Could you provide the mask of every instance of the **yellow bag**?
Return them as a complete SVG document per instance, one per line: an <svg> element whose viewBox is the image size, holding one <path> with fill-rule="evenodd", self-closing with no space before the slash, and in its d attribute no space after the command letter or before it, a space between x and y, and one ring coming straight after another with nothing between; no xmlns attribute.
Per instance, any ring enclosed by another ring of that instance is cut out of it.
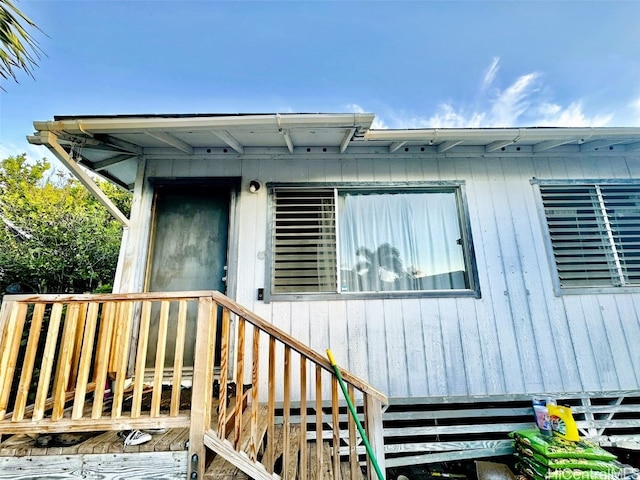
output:
<svg viewBox="0 0 640 480"><path fill-rule="evenodd" d="M577 427L571 411L570 407L555 405L547 405L548 413L550 420L551 428L554 435L566 440L573 441L579 441L580 439Z"/></svg>

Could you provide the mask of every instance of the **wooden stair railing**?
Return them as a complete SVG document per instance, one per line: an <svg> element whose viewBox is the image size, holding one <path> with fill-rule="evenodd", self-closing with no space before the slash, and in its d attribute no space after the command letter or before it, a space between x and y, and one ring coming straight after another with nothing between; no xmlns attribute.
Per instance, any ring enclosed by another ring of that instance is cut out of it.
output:
<svg viewBox="0 0 640 480"><path fill-rule="evenodd" d="M91 295L5 295L0 311L0 434L104 431L140 428L190 428L189 451L189 478L204 477L207 447L255 478L276 478L275 427L282 428L283 442L282 465L294 464L289 447L294 415L300 424L298 478L306 478L308 472L322 472L327 455L322 445L329 443L333 478L340 478L340 452L348 452L350 479L362 478L355 423L349 416L345 422L344 403L339 400L338 387L327 359L217 291ZM388 402L384 395L346 371L342 374L354 402L362 407L365 429L383 472L384 452L382 429L382 405ZM240 394L245 383L251 388L249 425L243 425L243 402L234 402L233 411L227 412L227 380L234 379ZM212 399L217 335L220 339L219 399ZM267 446L263 450L259 413L261 400L267 404ZM181 405L181 389L191 383L190 406ZM195 322L195 345L186 345L189 322ZM317 442L313 458L308 455L307 439ZM183 372L192 371L186 351L191 352L193 366L191 378ZM234 359L230 358L231 337L235 338ZM375 471L369 463L365 471L370 479ZM241 432L249 430L251 438L241 440ZM329 439L324 434L327 424L332 432ZM230 427L234 433L226 439Z"/></svg>
<svg viewBox="0 0 640 480"><path fill-rule="evenodd" d="M280 464L284 466L292 464L290 435L294 414L300 426L299 444L294 447L300 458L296 478L320 477L326 462L323 443L330 445L332 475L334 479L342 479L340 451L342 445L347 447L350 479L362 479L361 458L357 455L359 442L355 423L346 411L346 402L340 401L338 384L329 361L321 355L219 292L212 292L212 300L222 308L222 327L220 371L221 395L227 390L226 378L236 378L237 389L242 389L245 379L250 380L245 386L250 388L251 406L250 429L252 433L244 453L240 447L243 418L241 405L237 403L232 418L235 433L230 441L217 432L224 432L221 424L206 433L206 445L252 478L281 478L275 474L276 454L274 441L277 418L281 421L284 447ZM386 396L346 370L342 374L352 400L363 408L364 427L381 469L384 473L384 450L382 424L382 405L387 403ZM259 403L267 400L267 446L258 464L258 456L261 446L258 441ZM235 359L230 359L230 334L233 330L236 334ZM366 458L366 474L369 479L377 478L371 463ZM315 454L310 458L307 446L308 439L313 439L319 447L314 449ZM225 403L220 397L220 419L224 417ZM310 422L309 411L315 418L315 424L307 431ZM325 425L330 426L331 438L325 438ZM283 467L281 476L288 479L289 472ZM234 331L230 326L232 321L238 322Z"/></svg>

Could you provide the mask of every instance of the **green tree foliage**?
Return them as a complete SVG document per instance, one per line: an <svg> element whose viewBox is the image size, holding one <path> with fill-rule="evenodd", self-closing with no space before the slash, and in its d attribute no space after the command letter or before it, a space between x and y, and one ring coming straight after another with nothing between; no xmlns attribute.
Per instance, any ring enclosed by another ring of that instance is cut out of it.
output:
<svg viewBox="0 0 640 480"><path fill-rule="evenodd" d="M22 70L33 77L32 68L37 65L36 60L40 58L42 51L36 42L28 32L26 28L39 28L27 17L9 0L0 0L0 76L5 79L10 78L17 81L16 70Z"/></svg>
<svg viewBox="0 0 640 480"><path fill-rule="evenodd" d="M78 292L89 292L113 281L121 238L122 227L94 197L78 182L65 174L53 174L47 160L28 162L24 154L4 159L0 164L0 296L11 285L20 285L25 292L49 293ZM103 191L128 215L130 206L130 194L106 182L98 182Z"/></svg>

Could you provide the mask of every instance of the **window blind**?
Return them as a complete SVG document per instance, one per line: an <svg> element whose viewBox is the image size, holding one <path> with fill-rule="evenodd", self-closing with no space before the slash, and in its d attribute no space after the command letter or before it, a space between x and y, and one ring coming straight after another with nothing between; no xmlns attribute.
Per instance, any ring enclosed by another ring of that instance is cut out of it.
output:
<svg viewBox="0 0 640 480"><path fill-rule="evenodd" d="M294 293L333 292L337 291L335 198L334 189L299 189L277 188L274 192L273 249L272 289L274 293Z"/></svg>
<svg viewBox="0 0 640 480"><path fill-rule="evenodd" d="M556 265L561 287L627 286L640 283L640 185L620 184L577 184L575 185L541 185L540 189Z"/></svg>

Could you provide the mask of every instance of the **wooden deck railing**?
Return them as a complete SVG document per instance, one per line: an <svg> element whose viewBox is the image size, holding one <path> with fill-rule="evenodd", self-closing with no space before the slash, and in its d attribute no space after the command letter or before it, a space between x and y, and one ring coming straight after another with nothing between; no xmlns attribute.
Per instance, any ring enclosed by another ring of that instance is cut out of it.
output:
<svg viewBox="0 0 640 480"><path fill-rule="evenodd" d="M321 471L326 456L330 455L335 478L340 478L340 451L347 445L351 478L362 478L355 423L339 411L344 408L330 364L325 358L220 293L211 291L99 295L6 295L0 310L0 433L82 432L166 427L189 427L189 478L203 478L206 446L255 478L275 478L275 431L280 422L283 436L282 477L288 478L287 465L292 464L291 444L300 452L298 472ZM381 407L387 397L347 372L342 372L354 402L364 408L365 429L384 473ZM250 389L250 417L243 421L243 401L235 401L232 411L227 411L227 382L235 382L240 398L245 383ZM217 335L220 339L219 364L219 399L212 399ZM262 446L260 403L266 401L267 448ZM192 390L189 405L181 404L181 391L190 384ZM308 437L316 440L315 455L308 455ZM300 431L295 443L292 435L294 415ZM366 468L368 478L375 478L371 463ZM322 438L328 424L332 438ZM231 339L236 341L231 358ZM240 438L248 430L249 440ZM323 442L331 447L327 455Z"/></svg>

